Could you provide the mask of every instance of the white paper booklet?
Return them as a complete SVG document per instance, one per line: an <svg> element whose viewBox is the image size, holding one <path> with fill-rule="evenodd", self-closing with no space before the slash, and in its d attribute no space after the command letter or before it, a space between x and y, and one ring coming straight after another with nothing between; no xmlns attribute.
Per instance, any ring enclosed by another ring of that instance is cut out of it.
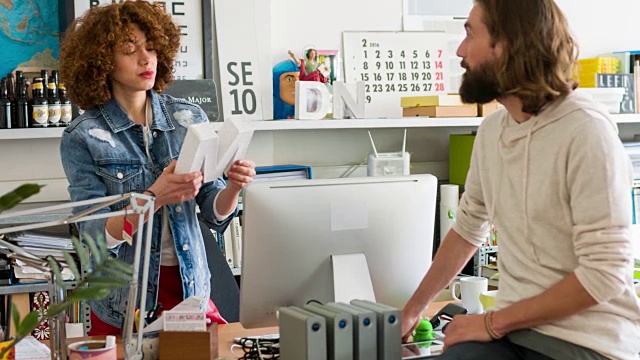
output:
<svg viewBox="0 0 640 360"><path fill-rule="evenodd" d="M230 166L233 162L244 157L254 132L248 128L243 120L231 119L224 122L217 135L212 124L208 123L193 124L189 126L176 166L175 173L180 174L202 170L204 177L204 182L210 182L221 176Z"/></svg>

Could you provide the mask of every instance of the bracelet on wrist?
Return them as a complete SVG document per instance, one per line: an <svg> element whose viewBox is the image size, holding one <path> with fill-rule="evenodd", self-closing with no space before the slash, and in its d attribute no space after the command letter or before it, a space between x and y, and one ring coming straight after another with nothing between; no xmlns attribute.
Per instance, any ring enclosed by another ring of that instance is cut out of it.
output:
<svg viewBox="0 0 640 360"><path fill-rule="evenodd" d="M157 197L155 193L152 191L148 189L146 189L142 191L143 195L144 193L148 193L155 198Z"/></svg>
<svg viewBox="0 0 640 360"><path fill-rule="evenodd" d="M485 328L490 337L495 340L501 339L504 335L505 334L500 334L496 332L493 328L493 313L494 312L490 311L485 314L484 318L484 322Z"/></svg>

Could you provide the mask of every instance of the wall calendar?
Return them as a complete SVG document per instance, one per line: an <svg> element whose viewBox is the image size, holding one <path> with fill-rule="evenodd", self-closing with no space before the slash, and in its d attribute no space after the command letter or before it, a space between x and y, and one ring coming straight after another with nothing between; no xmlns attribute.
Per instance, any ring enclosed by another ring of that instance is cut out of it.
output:
<svg viewBox="0 0 640 360"><path fill-rule="evenodd" d="M343 32L345 78L347 83L361 81L365 82L365 117L370 118L402 118L400 97L452 92L449 74L452 63L453 59L458 40L447 34L440 32Z"/></svg>

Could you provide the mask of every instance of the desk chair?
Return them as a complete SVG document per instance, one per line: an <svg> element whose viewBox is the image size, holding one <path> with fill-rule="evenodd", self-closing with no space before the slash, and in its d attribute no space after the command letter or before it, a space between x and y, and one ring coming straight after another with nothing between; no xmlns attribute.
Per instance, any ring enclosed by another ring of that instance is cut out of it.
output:
<svg viewBox="0 0 640 360"><path fill-rule="evenodd" d="M211 275L211 292L210 297L218 309L223 318L230 322L239 322L239 312L240 294L239 287L229 266L224 255L220 249L217 242L208 226L204 222L200 221L199 223L204 241L208 265Z"/></svg>

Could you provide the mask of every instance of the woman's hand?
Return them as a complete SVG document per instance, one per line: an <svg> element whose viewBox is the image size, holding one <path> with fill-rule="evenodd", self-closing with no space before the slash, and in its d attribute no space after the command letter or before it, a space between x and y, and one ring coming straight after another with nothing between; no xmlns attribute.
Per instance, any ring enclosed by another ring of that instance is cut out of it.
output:
<svg viewBox="0 0 640 360"><path fill-rule="evenodd" d="M227 173L227 176L229 180L227 186L234 190L239 192L241 190L246 186L252 182L256 174L255 169L255 165L252 161L246 160L236 160L231 166Z"/></svg>
<svg viewBox="0 0 640 360"><path fill-rule="evenodd" d="M203 176L200 171L184 174L174 174L176 161L174 160L164 169L162 173L149 189L156 195L156 207L161 207L165 205L180 203L193 199L198 193L203 181Z"/></svg>

